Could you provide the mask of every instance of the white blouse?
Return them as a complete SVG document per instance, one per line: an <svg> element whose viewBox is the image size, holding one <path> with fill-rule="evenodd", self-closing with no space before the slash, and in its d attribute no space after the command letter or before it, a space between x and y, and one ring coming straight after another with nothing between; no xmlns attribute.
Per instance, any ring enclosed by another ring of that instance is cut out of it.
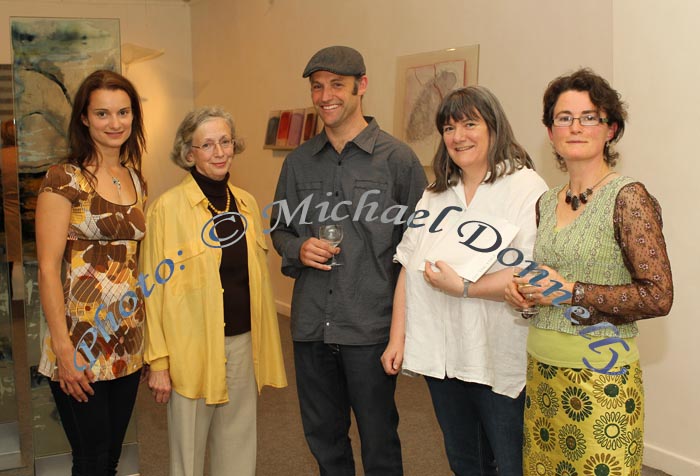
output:
<svg viewBox="0 0 700 476"><path fill-rule="evenodd" d="M482 299L453 297L433 288L425 282L419 267L439 234L428 231L435 218L448 206L456 206L498 217L520 228L509 246L521 250L526 259L531 259L536 233L535 206L537 200L548 188L543 179L531 169L521 169L490 184L480 184L469 206L465 202L462 182L441 193L425 191L416 208L430 211L427 217L415 222L426 224L420 228L407 228L394 258L406 268L406 331L403 370L437 378L449 377L490 386L494 392L516 398L525 386L527 322L506 303ZM449 220L459 219L458 212L446 216L440 228L446 230L450 228ZM496 261L486 273L500 271L504 266Z"/></svg>

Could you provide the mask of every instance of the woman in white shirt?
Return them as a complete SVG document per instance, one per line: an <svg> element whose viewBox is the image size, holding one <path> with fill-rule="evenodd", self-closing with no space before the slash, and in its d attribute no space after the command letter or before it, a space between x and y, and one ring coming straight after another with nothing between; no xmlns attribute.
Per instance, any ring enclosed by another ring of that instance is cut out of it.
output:
<svg viewBox="0 0 700 476"><path fill-rule="evenodd" d="M462 278L450 265L455 263L462 248L439 243L457 230L477 229L459 225L479 217L482 223L506 221L520 229L508 246L520 250L526 259L531 258L536 231L535 203L548 186L535 172L531 158L515 139L509 122L497 98L486 87L474 86L453 91L443 100L436 117L436 125L442 139L432 164L436 179L425 191L414 215L396 252L396 260L403 265L395 292L390 341L381 360L388 375L403 372L425 375L437 417L443 433L450 467L456 476L495 474L502 476L522 475L522 429L526 360L527 323L503 302L504 290L512 278L512 270L498 262L492 264L482 276L472 283ZM476 242L462 241L464 253L478 254ZM436 255L444 259L428 263L426 257ZM498 473L489 454L493 451Z"/></svg>

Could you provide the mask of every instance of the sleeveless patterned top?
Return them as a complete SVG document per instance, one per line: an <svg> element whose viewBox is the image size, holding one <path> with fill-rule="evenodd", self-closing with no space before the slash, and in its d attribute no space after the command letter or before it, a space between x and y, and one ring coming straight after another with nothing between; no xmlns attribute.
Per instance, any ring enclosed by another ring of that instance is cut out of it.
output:
<svg viewBox="0 0 700 476"><path fill-rule="evenodd" d="M557 197L563 186L551 189L542 196L539 202L539 213L540 219L534 251L534 261L554 268L568 281L576 281L601 285L611 285L628 284L632 282L631 276L625 264L621 249L616 239L613 216L618 193L626 185L634 182L632 178L621 176L610 181L592 195L584 211L571 223L560 229L556 228L556 215ZM537 317L533 319L532 325L542 329L554 330L569 334L577 334L581 327L571 324L563 314L566 307L542 306ZM638 333L637 324L632 322L616 326L622 338L635 337ZM592 336L615 336L614 330L608 328L589 333ZM581 319L581 324L588 325L585 320Z"/></svg>

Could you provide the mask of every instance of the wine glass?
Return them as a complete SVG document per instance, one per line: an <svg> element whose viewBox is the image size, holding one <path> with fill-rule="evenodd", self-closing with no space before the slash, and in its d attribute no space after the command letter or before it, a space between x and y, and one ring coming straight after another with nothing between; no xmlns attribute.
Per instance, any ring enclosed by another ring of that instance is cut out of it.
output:
<svg viewBox="0 0 700 476"><path fill-rule="evenodd" d="M330 225L324 225L320 226L319 233L319 238L323 241L329 243L333 247L337 247L342 240L343 236L343 230L342 225L332 224ZM334 254L331 261L330 266L339 266L343 264L338 262L337 262Z"/></svg>
<svg viewBox="0 0 700 476"><path fill-rule="evenodd" d="M516 309L516 311L520 312L522 317L525 319L529 319L538 315L539 314L539 310L538 306L534 305L532 306L520 309ZM522 277L518 268L514 268L513 273L513 277L516 278ZM522 285L518 285L519 288L530 286L527 284ZM530 272L529 274L525 276L529 276Z"/></svg>

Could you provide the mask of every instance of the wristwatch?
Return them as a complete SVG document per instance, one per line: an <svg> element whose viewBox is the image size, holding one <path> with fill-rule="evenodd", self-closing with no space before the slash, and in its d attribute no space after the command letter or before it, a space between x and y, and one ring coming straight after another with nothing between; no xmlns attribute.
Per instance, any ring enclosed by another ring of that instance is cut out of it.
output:
<svg viewBox="0 0 700 476"><path fill-rule="evenodd" d="M463 290L462 297L464 298L468 298L468 292L469 288L472 283L469 281L463 278Z"/></svg>

